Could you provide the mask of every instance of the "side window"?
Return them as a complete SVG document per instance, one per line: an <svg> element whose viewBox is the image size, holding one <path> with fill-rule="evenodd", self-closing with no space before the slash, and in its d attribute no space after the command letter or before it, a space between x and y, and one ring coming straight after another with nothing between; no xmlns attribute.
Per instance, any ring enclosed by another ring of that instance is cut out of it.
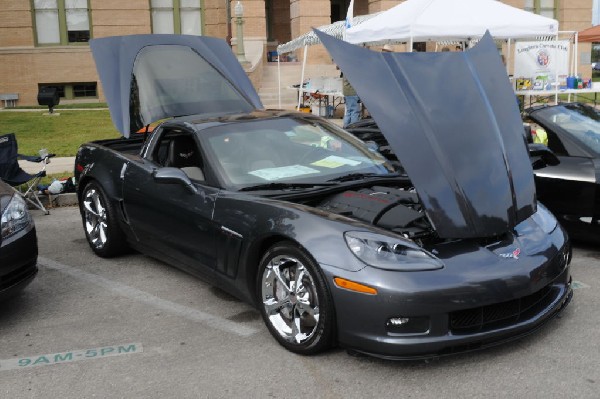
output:
<svg viewBox="0 0 600 399"><path fill-rule="evenodd" d="M150 159L162 167L173 167L183 169L191 179L203 180L203 176L199 179L199 170L191 171L191 167L201 170L203 169L203 161L197 144L192 133L183 131L179 129L165 129L158 139Z"/></svg>
<svg viewBox="0 0 600 399"><path fill-rule="evenodd" d="M557 155L564 156L568 156L569 153L565 144L556 133L550 130L545 128L537 123L531 120L527 119L525 126L530 130L532 142L545 145Z"/></svg>
<svg viewBox="0 0 600 399"><path fill-rule="evenodd" d="M154 162L160 166L166 166L167 163L168 149L171 138L173 136L177 133L167 129L161 129L163 130L154 134L160 134L154 147L151 154L149 154L148 159Z"/></svg>
<svg viewBox="0 0 600 399"><path fill-rule="evenodd" d="M562 141L557 134L549 130L545 130L547 135L548 141L548 146L556 155L563 156L569 156L569 154L564 143Z"/></svg>

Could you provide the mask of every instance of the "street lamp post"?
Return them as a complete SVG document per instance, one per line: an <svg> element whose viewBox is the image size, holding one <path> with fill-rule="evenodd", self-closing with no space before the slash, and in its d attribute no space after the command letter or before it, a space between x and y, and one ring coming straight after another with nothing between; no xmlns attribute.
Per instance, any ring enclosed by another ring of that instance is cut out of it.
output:
<svg viewBox="0 0 600 399"><path fill-rule="evenodd" d="M244 22L243 17L243 4L238 0L234 8L234 14L236 18L237 32L237 51L236 55L238 60L242 65L248 62L245 55L243 33L243 26Z"/></svg>
<svg viewBox="0 0 600 399"><path fill-rule="evenodd" d="M226 39L227 43L230 47L231 49L232 45L231 41L232 37L231 16L231 0L225 0L226 8L227 28L227 35Z"/></svg>

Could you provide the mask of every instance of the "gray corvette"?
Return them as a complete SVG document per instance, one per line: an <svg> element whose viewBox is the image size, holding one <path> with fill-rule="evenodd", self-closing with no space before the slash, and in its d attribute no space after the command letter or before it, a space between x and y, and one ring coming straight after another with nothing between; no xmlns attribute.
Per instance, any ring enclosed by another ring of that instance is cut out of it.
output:
<svg viewBox="0 0 600 399"><path fill-rule="evenodd" d="M258 307L272 336L288 350L311 355L336 345L385 358L413 358L437 356L488 347L531 333L561 311L571 299L570 242L555 218L536 201L532 170L523 138L519 114L493 40L486 36L477 47L464 53L379 54L321 35L321 39L374 116L404 168L401 173L372 148L324 119L298 113L264 110L253 87L225 43L217 39L177 35L144 35L91 40L91 46L114 122L125 138L84 144L77 153L76 172L83 227L92 250L99 256L114 256L131 247L196 275ZM163 121L150 133L132 134L158 119Z"/></svg>

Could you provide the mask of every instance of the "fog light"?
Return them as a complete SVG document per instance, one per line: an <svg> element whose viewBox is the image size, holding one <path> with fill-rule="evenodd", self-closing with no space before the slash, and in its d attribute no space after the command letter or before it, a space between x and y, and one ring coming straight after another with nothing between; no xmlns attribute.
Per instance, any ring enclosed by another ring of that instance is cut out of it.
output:
<svg viewBox="0 0 600 399"><path fill-rule="evenodd" d="M405 324L409 322L409 318L405 318L399 317L401 318L391 318L389 321L390 324L394 326L399 326Z"/></svg>
<svg viewBox="0 0 600 399"><path fill-rule="evenodd" d="M389 319L386 323L386 328L389 333L402 334L421 334L429 332L429 317L394 317Z"/></svg>

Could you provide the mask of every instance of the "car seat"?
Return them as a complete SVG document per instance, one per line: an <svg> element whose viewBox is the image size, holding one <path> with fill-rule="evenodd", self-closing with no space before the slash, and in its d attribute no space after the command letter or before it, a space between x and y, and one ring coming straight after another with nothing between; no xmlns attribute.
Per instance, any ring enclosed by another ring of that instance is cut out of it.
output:
<svg viewBox="0 0 600 399"><path fill-rule="evenodd" d="M165 166L180 168L190 179L203 181L205 177L201 167L202 163L201 158L198 152L197 145L191 136L176 136L178 137L173 137L169 145L167 162Z"/></svg>

